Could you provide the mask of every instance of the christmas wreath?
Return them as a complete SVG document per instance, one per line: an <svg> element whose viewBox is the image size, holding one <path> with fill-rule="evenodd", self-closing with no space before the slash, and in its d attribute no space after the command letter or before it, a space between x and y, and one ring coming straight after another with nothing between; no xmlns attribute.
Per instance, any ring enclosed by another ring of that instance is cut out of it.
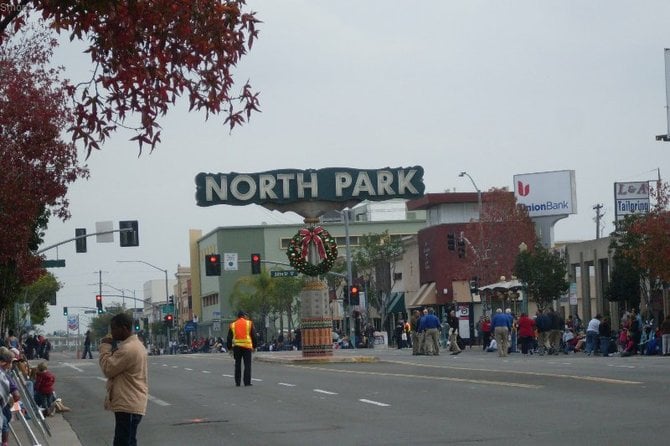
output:
<svg viewBox="0 0 670 446"><path fill-rule="evenodd" d="M322 227L301 228L298 233L292 237L287 250L287 256L292 267L296 269L297 271L310 276L317 276L328 272L332 267L337 257L338 252L335 239ZM308 258L309 248L312 243L315 246L320 262L315 264L310 262Z"/></svg>

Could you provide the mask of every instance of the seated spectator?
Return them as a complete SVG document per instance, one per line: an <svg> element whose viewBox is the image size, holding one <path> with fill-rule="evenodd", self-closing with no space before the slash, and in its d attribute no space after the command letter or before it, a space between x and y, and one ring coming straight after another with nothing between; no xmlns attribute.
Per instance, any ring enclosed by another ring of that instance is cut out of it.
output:
<svg viewBox="0 0 670 446"><path fill-rule="evenodd" d="M48 370L46 362L40 362L37 367L37 372L35 380L34 389L35 403L41 408L45 410L45 415L52 415L54 408L53 404L55 401L54 388L55 380L55 376Z"/></svg>
<svg viewBox="0 0 670 446"><path fill-rule="evenodd" d="M650 325L645 325L640 338L640 342L638 346L638 350L643 354L647 354L648 344L651 340L655 339L655 333Z"/></svg>
<svg viewBox="0 0 670 446"><path fill-rule="evenodd" d="M491 341L487 348L486 347L486 352L495 352L498 350L497 345L497 343L495 339L491 339Z"/></svg>
<svg viewBox="0 0 670 446"><path fill-rule="evenodd" d="M621 353L621 356L624 357L635 355L637 350L633 336L628 331L627 333L627 340L623 350Z"/></svg>
<svg viewBox="0 0 670 446"><path fill-rule="evenodd" d="M584 351L586 341L586 337L584 333L582 332L577 335L576 340L574 347L574 352L576 353Z"/></svg>
<svg viewBox="0 0 670 446"><path fill-rule="evenodd" d="M626 345L628 341L628 330L624 327L620 332L618 337L617 340L617 345L620 353L624 350Z"/></svg>
<svg viewBox="0 0 670 446"><path fill-rule="evenodd" d="M572 351L575 351L575 348L578 342L578 338L575 334L573 329L568 329L564 331L563 336L564 353L567 354Z"/></svg>
<svg viewBox="0 0 670 446"><path fill-rule="evenodd" d="M652 329L649 340L647 342L645 350L643 352L644 355L661 355L661 339L660 332L654 332Z"/></svg>
<svg viewBox="0 0 670 446"><path fill-rule="evenodd" d="M5 347L0 347L0 404L2 407L0 418L2 446L8 445L8 441L10 429L9 424L13 415L11 411L13 404L21 400L17 384L13 379L9 373L12 367L12 363L15 359L14 355L10 350Z"/></svg>

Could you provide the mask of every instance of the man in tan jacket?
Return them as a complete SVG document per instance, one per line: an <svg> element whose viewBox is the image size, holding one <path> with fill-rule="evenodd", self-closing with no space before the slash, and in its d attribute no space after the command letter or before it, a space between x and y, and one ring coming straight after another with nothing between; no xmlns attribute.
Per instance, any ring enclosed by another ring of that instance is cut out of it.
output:
<svg viewBox="0 0 670 446"><path fill-rule="evenodd" d="M148 396L148 366L146 349L136 335L132 334L132 318L123 312L112 317L110 324L111 336L107 336L102 339L99 349L99 362L102 372L107 378L107 393L104 406L106 410L112 410L115 414L115 428L113 446L133 446L137 444L136 435L138 425L146 411Z"/></svg>

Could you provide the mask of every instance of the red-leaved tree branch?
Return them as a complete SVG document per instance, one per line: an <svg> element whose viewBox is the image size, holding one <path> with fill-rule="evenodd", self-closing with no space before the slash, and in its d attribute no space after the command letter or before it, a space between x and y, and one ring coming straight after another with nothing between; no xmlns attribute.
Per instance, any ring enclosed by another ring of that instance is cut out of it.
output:
<svg viewBox="0 0 670 446"><path fill-rule="evenodd" d="M259 111L258 93L253 91L248 81L235 94L233 70L241 58L252 46L258 35L256 13L243 11L246 1L198 0L78 0L50 0L16 1L0 1L0 44L4 44L14 31L24 26L29 13L37 13L57 33L69 33L70 38L89 41L86 52L91 58L93 73L90 78L68 86L66 90L73 102L74 122L69 128L73 141L83 143L89 157L119 126L133 129L141 152L146 144L152 151L161 140L159 120L179 97L186 96L191 110L205 111L205 116L222 113L226 116L224 121L231 129L249 120L252 112ZM130 125L131 117L138 121Z"/></svg>

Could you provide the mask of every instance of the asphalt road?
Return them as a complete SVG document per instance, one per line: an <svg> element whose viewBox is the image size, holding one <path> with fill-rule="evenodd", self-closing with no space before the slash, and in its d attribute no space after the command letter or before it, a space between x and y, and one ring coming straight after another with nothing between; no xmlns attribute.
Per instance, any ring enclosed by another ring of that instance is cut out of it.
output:
<svg viewBox="0 0 670 446"><path fill-rule="evenodd" d="M377 349L337 352L335 357L361 355L378 357L380 362L307 364L254 361L252 387L234 387L232 360L227 354L198 354L149 357L151 396L147 413L140 425L138 438L141 445L320 445L544 445L614 445L669 444L670 432L667 415L670 392L670 357L587 357L583 355L527 357L515 353L504 359L480 350L465 351L459 356L442 355L438 357L412 356L409 350ZM96 360L80 360L54 355L50 367L57 376L56 391L73 410L64 415L83 445L108 445L113 435L113 415L103 410L104 381ZM291 352L257 353L257 358L270 356L275 360L289 357Z"/></svg>

